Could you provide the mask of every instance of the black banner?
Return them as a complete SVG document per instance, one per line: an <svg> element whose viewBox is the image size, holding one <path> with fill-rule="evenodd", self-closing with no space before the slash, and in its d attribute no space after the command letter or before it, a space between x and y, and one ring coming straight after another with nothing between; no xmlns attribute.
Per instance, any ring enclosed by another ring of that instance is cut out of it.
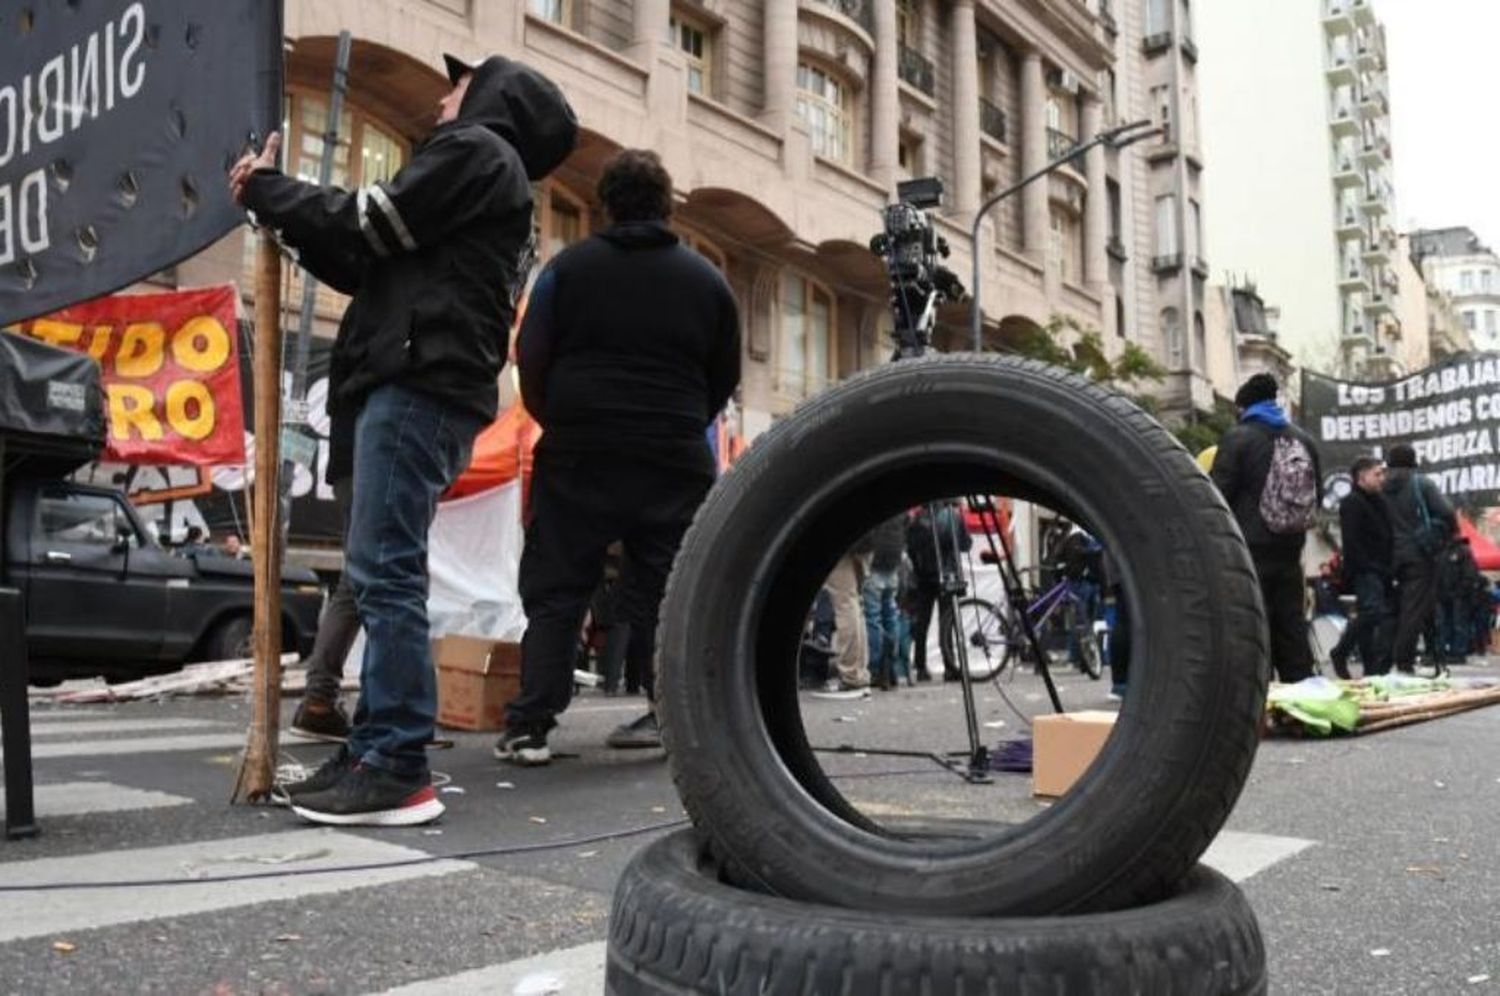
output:
<svg viewBox="0 0 1500 996"><path fill-rule="evenodd" d="M1500 354L1486 353L1460 356L1395 381L1373 384L1342 381L1303 371L1301 424L1318 442L1330 493L1337 493L1353 459L1364 454L1383 456L1396 444L1407 443L1415 448L1420 470L1459 505L1471 507L1500 505Z"/></svg>
<svg viewBox="0 0 1500 996"><path fill-rule="evenodd" d="M105 294L181 261L230 231L243 220L227 193L227 171L253 136L258 143L281 117L281 0L75 0L8 5L0 20L0 327Z"/></svg>

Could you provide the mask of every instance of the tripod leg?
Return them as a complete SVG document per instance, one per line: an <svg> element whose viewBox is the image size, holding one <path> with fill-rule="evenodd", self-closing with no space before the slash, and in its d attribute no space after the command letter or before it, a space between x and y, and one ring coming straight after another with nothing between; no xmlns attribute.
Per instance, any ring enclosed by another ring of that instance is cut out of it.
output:
<svg viewBox="0 0 1500 996"><path fill-rule="evenodd" d="M951 664L958 669L963 699L970 754L969 780L989 780L988 767L988 752L980 737L973 683L969 667L967 650L962 637L962 628L958 613L958 592L946 588L940 598L939 613L940 647L951 646L954 659Z"/></svg>

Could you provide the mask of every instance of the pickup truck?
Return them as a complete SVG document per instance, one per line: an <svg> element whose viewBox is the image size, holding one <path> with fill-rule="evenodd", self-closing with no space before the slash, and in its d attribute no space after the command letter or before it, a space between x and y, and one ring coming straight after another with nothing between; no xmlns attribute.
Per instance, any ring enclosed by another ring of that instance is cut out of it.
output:
<svg viewBox="0 0 1500 996"><path fill-rule="evenodd" d="M181 557L160 547L121 493L62 480L20 478L9 483L5 573L9 584L23 591L26 608L25 630L33 684L54 684L68 678L100 676L115 682L175 670L189 662L249 657L253 607L253 572L251 563L210 552ZM305 654L310 651L324 597L316 575L305 569L285 567L282 576L283 648Z"/></svg>

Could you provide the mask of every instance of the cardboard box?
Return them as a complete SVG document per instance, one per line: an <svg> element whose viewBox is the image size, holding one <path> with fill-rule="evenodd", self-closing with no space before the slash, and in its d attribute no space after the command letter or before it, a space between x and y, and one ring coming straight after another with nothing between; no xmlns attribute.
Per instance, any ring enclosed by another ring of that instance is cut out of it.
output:
<svg viewBox="0 0 1500 996"><path fill-rule="evenodd" d="M519 644L472 637L449 635L433 642L433 654L438 686L438 724L449 728L470 731L497 731L504 729L504 708L520 691L521 660Z"/></svg>
<svg viewBox="0 0 1500 996"><path fill-rule="evenodd" d="M1117 714L1109 711L1081 711L1072 713L1038 716L1033 721L1033 771L1034 793L1040 796L1058 797L1064 795L1092 764L1113 729Z"/></svg>

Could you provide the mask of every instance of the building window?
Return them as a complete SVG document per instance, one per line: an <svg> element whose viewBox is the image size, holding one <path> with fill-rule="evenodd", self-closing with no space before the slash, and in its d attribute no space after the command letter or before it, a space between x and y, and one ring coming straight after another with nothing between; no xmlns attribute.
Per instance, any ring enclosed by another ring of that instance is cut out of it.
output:
<svg viewBox="0 0 1500 996"><path fill-rule="evenodd" d="M821 286L792 271L783 273L780 290L780 328L778 366L778 386L784 394L794 398L807 397L828 384L832 378L831 360L834 313L832 296Z"/></svg>
<svg viewBox="0 0 1500 996"><path fill-rule="evenodd" d="M1145 33L1148 37L1171 32L1170 17L1170 0L1147 0L1146 7L1146 22Z"/></svg>
<svg viewBox="0 0 1500 996"><path fill-rule="evenodd" d="M548 183L534 192L534 199L537 206L535 222L542 261L550 260L570 245L583 239L589 232L587 207L584 202L555 183Z"/></svg>
<svg viewBox="0 0 1500 996"><path fill-rule="evenodd" d="M1497 313L1493 310L1486 310L1484 323L1485 327L1485 331L1488 336L1493 337L1497 334Z"/></svg>
<svg viewBox="0 0 1500 996"><path fill-rule="evenodd" d="M1110 227L1109 231L1111 243L1119 243L1118 248L1123 248L1122 194L1120 184L1112 178L1106 178L1106 185Z"/></svg>
<svg viewBox="0 0 1500 996"><path fill-rule="evenodd" d="M1194 367L1201 373L1207 373L1207 347L1206 324L1202 312L1196 312L1194 318L1194 340L1195 354L1193 358Z"/></svg>
<svg viewBox="0 0 1500 996"><path fill-rule="evenodd" d="M815 154L846 165L852 161L852 117L848 87L840 80L822 68L802 62L798 68L798 93L795 112L809 126Z"/></svg>
<svg viewBox="0 0 1500 996"><path fill-rule="evenodd" d="M1052 204L1050 213L1049 259L1064 282L1076 282L1081 278L1080 241L1078 235L1078 222L1070 213Z"/></svg>
<svg viewBox="0 0 1500 996"><path fill-rule="evenodd" d="M922 0L896 0L896 21L898 45L905 48L921 49L920 17Z"/></svg>
<svg viewBox="0 0 1500 996"><path fill-rule="evenodd" d="M1475 331L1476 327L1476 313L1473 311L1464 311L1462 314L1463 324L1466 329L1471 332Z"/></svg>
<svg viewBox="0 0 1500 996"><path fill-rule="evenodd" d="M1485 294L1490 294L1493 290L1493 271L1487 269L1480 271L1480 284L1481 292Z"/></svg>
<svg viewBox="0 0 1500 996"><path fill-rule="evenodd" d="M1161 312L1161 320L1162 332L1166 348L1168 366L1176 370L1182 366L1184 346L1182 325L1179 312L1176 308L1168 307Z"/></svg>
<svg viewBox="0 0 1500 996"><path fill-rule="evenodd" d="M1177 212L1177 203L1175 195L1164 195L1156 199L1155 223L1156 255L1160 257L1170 257L1179 255L1181 251L1178 235Z"/></svg>
<svg viewBox="0 0 1500 996"><path fill-rule="evenodd" d="M1180 7L1180 29L1181 37L1187 41L1192 41L1193 37L1193 28L1191 14L1191 9L1189 0L1181 0Z"/></svg>
<svg viewBox="0 0 1500 996"><path fill-rule="evenodd" d="M557 24L566 25L571 24L571 12L572 0L528 0L528 10L534 15Z"/></svg>
<svg viewBox="0 0 1500 996"><path fill-rule="evenodd" d="M673 14L670 20L670 29L673 42L684 55L687 67L687 87L690 92L705 96L713 95L714 40L713 32L707 24L682 14Z"/></svg>
<svg viewBox="0 0 1500 996"><path fill-rule="evenodd" d="M335 186L352 189L388 180L405 164L408 146L392 130L384 127L362 111L346 104L341 114L330 182ZM285 106L286 118L284 130L290 151L288 167L291 174L306 182L317 184L328 123L328 103L326 97L299 90L292 90L287 95ZM351 165L351 150L359 151Z"/></svg>
<svg viewBox="0 0 1500 996"><path fill-rule="evenodd" d="M898 162L899 170L903 177L909 179L926 175L924 169L924 140L920 135L902 134L898 147Z"/></svg>
<svg viewBox="0 0 1500 996"><path fill-rule="evenodd" d="M1473 293L1474 285L1474 271L1468 270L1463 270L1460 275L1460 292L1464 294L1469 294Z"/></svg>
<svg viewBox="0 0 1500 996"><path fill-rule="evenodd" d="M1161 85L1150 88L1151 110L1154 124L1162 129L1162 142L1172 142L1172 109L1170 95L1170 87L1166 85Z"/></svg>
<svg viewBox="0 0 1500 996"><path fill-rule="evenodd" d="M1122 339L1127 338L1126 317L1126 312L1123 293L1117 289L1115 296L1115 307L1116 331L1117 337Z"/></svg>

